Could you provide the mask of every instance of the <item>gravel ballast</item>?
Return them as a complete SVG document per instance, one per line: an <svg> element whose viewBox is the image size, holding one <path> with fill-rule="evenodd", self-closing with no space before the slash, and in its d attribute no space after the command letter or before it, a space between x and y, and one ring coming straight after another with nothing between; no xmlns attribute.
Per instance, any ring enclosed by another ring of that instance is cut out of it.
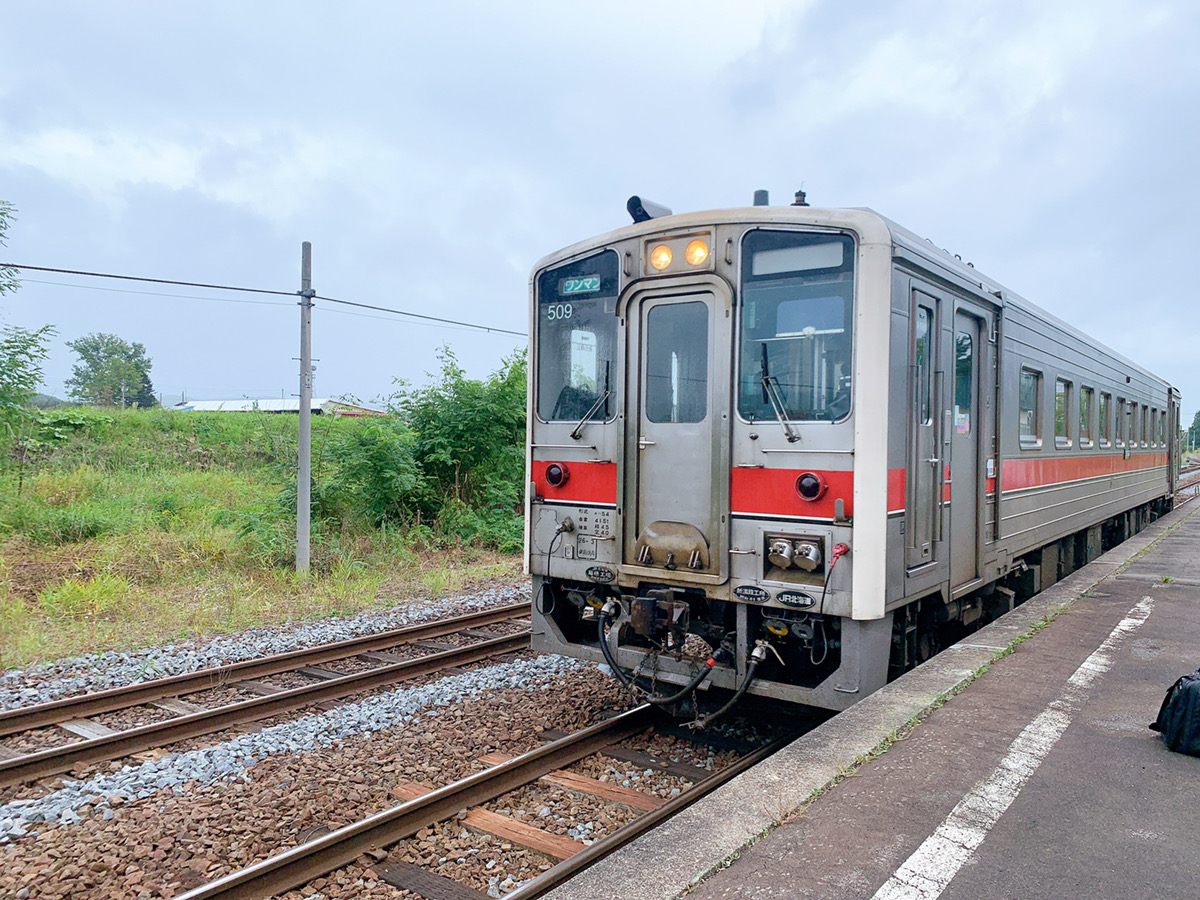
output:
<svg viewBox="0 0 1200 900"><path fill-rule="evenodd" d="M550 691L554 678L567 671L588 668L589 664L557 656L543 656L532 659L502 663L449 677L424 685L395 691L247 735L209 747L128 766L114 774L98 776L85 781L65 781L62 788L46 796L27 800L16 800L0 807L0 844L29 833L33 824L48 821L76 825L80 820L79 810L86 805L92 813L109 819L114 798L123 801L144 798L168 788L180 794L186 784L192 787L244 776L247 769L273 754L301 752L336 745L349 736L406 726L419 717L437 717L439 709L496 689L521 688L530 691Z"/></svg>
<svg viewBox="0 0 1200 900"><path fill-rule="evenodd" d="M76 694L132 684L352 638L529 600L528 584L501 586L473 593L384 611L372 611L345 618L334 617L312 622L257 628L208 640L184 641L132 652L110 652L74 657L0 674L0 710L33 705Z"/></svg>

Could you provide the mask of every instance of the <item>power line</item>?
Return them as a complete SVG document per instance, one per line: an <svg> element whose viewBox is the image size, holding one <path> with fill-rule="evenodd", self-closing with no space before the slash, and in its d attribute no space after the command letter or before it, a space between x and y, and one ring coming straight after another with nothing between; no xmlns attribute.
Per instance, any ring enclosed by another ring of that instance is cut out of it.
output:
<svg viewBox="0 0 1200 900"><path fill-rule="evenodd" d="M527 337L527 333L505 329L420 314L384 307L372 305L334 298L318 294L315 299L362 308L385 312L403 316L485 331L485 332L507 334L520 337Z"/></svg>
<svg viewBox="0 0 1200 900"><path fill-rule="evenodd" d="M0 268L7 268L91 277L169 285L290 297L295 297L298 293L254 288L124 275L50 267L23 265L12 263L0 263ZM490 333L504 334L526 338L528 333L444 318L320 295L316 295L315 299L427 321ZM154 294L150 292L129 291L128 293L143 293L153 296L178 297L185 299L207 299L168 294ZM40 282L30 279L36 283L59 284L55 282ZM88 288L98 290L114 290L101 288ZM82 284L75 287L89 287Z"/></svg>
<svg viewBox="0 0 1200 900"><path fill-rule="evenodd" d="M254 288L143 277L58 268L23 265L12 263L0 263L0 267L93 277L140 282L163 284L219 290L265 294L292 297L296 296L296 292L279 291Z"/></svg>
<svg viewBox="0 0 1200 900"><path fill-rule="evenodd" d="M259 301L233 298L207 297L196 295L182 295L170 293L131 290L127 288L108 288L94 285L76 284L38 279L24 278L21 282L65 287L79 289L157 297L197 300L209 302L222 302L281 307L290 307L295 304L291 304L275 301Z"/></svg>

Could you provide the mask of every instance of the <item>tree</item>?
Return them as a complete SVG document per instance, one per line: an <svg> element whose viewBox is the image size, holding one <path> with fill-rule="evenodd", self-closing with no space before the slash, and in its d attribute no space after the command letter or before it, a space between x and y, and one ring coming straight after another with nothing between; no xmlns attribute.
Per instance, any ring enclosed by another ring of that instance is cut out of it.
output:
<svg viewBox="0 0 1200 900"><path fill-rule="evenodd" d="M19 287L16 270L10 267L0 266L0 295L14 291ZM9 202L0 200L0 247L6 246L5 238L8 226L15 214L15 209Z"/></svg>
<svg viewBox="0 0 1200 900"><path fill-rule="evenodd" d="M14 326L7 326L0 330L0 419L12 430L14 422L23 415L36 393L42 378L41 362L48 356L47 342L55 332L54 326L46 325L34 331Z"/></svg>
<svg viewBox="0 0 1200 900"><path fill-rule="evenodd" d="M56 331L50 324L33 331L15 326L0 328L0 419L10 435L14 434L17 426L27 414L27 409L36 394L42 378L42 363L48 355L48 341ZM0 200L0 246L5 246L8 226L14 217L15 209L9 202ZM15 268L0 266L0 295L14 291L19 287Z"/></svg>
<svg viewBox="0 0 1200 900"><path fill-rule="evenodd" d="M144 344L130 343L115 335L104 333L93 333L68 342L67 346L79 356L80 362L74 366L72 377L65 382L69 395L79 401L101 406L131 406L150 407L158 405L149 374L153 362L146 355Z"/></svg>

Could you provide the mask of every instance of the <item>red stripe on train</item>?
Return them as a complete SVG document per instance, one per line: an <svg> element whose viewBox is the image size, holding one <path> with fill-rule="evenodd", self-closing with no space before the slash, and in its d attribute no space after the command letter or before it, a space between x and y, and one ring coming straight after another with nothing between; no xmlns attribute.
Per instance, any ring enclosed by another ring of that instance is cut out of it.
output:
<svg viewBox="0 0 1200 900"><path fill-rule="evenodd" d="M1110 475L1123 474L1167 466L1168 460L1167 453L1135 454L1126 460L1121 454L1108 454L1091 456L1048 458L1020 458L1004 460L1002 466L1002 487L1004 491L1048 485Z"/></svg>
<svg viewBox="0 0 1200 900"><path fill-rule="evenodd" d="M549 484L546 478L546 469L553 461L534 460L531 464L531 477L536 486L537 494L548 500L578 503L582 505L593 504L615 505L617 493L617 467L615 463L601 462L580 462L556 463L567 469L569 476L564 483L557 487Z"/></svg>

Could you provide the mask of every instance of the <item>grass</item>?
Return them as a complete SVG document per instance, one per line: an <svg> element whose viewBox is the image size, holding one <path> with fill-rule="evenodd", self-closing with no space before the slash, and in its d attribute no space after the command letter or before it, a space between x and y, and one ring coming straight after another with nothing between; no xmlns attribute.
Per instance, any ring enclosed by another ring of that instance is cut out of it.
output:
<svg viewBox="0 0 1200 900"><path fill-rule="evenodd" d="M86 652L132 649L189 637L232 632L253 626L355 613L463 591L486 580L519 578L520 558L431 538L429 528L376 527L348 521L314 522L311 573L300 577L293 571L295 522L280 503L295 456L296 419L260 414L69 410L45 432L36 457L19 471L13 463L0 472L0 670ZM355 428L353 421L315 422L315 443L320 429Z"/></svg>

